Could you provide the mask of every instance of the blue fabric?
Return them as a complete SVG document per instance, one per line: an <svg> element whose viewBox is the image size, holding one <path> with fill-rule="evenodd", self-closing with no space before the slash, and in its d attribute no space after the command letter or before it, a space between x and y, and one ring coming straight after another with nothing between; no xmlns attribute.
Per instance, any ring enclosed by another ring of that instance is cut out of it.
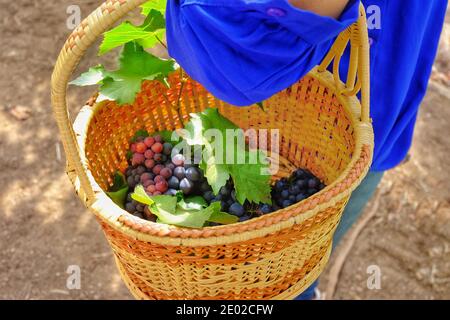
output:
<svg viewBox="0 0 450 320"><path fill-rule="evenodd" d="M187 72L190 76L201 83L218 98L238 106L243 106L262 101L296 82L323 59L335 37L357 19L359 0L351 0L339 19L333 19L295 8L285 0L169 0L167 7L167 40L170 54ZM418 109L426 90L445 15L448 0L364 0L368 12L369 32L372 41L371 54L371 112L375 133L375 152L372 170L383 171L393 167L403 160L410 146ZM344 58L342 72L347 71Z"/></svg>

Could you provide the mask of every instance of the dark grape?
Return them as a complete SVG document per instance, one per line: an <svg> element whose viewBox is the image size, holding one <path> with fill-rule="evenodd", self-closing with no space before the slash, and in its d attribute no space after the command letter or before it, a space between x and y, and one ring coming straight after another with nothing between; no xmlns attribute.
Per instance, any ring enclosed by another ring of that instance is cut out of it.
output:
<svg viewBox="0 0 450 320"><path fill-rule="evenodd" d="M228 211L228 210L230 206L227 202L227 201L222 200L221 203L221 210L224 212Z"/></svg>
<svg viewBox="0 0 450 320"><path fill-rule="evenodd" d="M313 189L317 187L319 183L318 182L316 179L312 178L308 180L308 187L311 189Z"/></svg>
<svg viewBox="0 0 450 320"><path fill-rule="evenodd" d="M181 167L176 167L173 172L174 176L175 176L180 180L184 179L185 177L185 168Z"/></svg>
<svg viewBox="0 0 450 320"><path fill-rule="evenodd" d="M223 197L227 197L231 195L231 191L229 186L226 185L222 187L219 192L220 192L220 193Z"/></svg>
<svg viewBox="0 0 450 320"><path fill-rule="evenodd" d="M168 163L164 166L167 168L171 170L172 170L172 173L176 167L172 162Z"/></svg>
<svg viewBox="0 0 450 320"><path fill-rule="evenodd" d="M203 181L199 188L202 193L203 191L203 193L211 190L211 188L207 181Z"/></svg>
<svg viewBox="0 0 450 320"><path fill-rule="evenodd" d="M134 179L134 176L131 176L127 178L127 183L130 188L134 188L136 185L136 183Z"/></svg>
<svg viewBox="0 0 450 320"><path fill-rule="evenodd" d="M291 185L288 190L290 191L288 192L292 195L296 195L300 192L300 188L296 185Z"/></svg>
<svg viewBox="0 0 450 320"><path fill-rule="evenodd" d="M231 199L236 202L237 201L236 198L236 192L237 191L233 190L231 192Z"/></svg>
<svg viewBox="0 0 450 320"><path fill-rule="evenodd" d="M212 191L207 191L203 194L203 198L208 202L210 202L214 199L214 195Z"/></svg>
<svg viewBox="0 0 450 320"><path fill-rule="evenodd" d="M186 178L194 182L199 181L201 178L201 174L198 168L195 167L191 167L186 170Z"/></svg>
<svg viewBox="0 0 450 320"><path fill-rule="evenodd" d="M260 209L263 214L267 214L273 212L273 210L272 206L268 205L269 204L265 204L261 206Z"/></svg>
<svg viewBox="0 0 450 320"><path fill-rule="evenodd" d="M177 194L177 190L176 190L172 188L170 189L169 189L163 194L168 195L175 196Z"/></svg>
<svg viewBox="0 0 450 320"><path fill-rule="evenodd" d="M296 197L295 201L298 202L299 202L305 199L306 198L305 194L304 194L300 193L302 194L298 194Z"/></svg>
<svg viewBox="0 0 450 320"><path fill-rule="evenodd" d="M285 187L285 183L282 181L280 180L276 182L275 185L275 190L281 192Z"/></svg>
<svg viewBox="0 0 450 320"><path fill-rule="evenodd" d="M136 211L136 207L132 202L128 202L128 204L127 202L125 208L127 212L132 213Z"/></svg>
<svg viewBox="0 0 450 320"><path fill-rule="evenodd" d="M250 220L251 218L251 216L249 215L244 215L240 217L239 220L240 222L244 222Z"/></svg>
<svg viewBox="0 0 450 320"><path fill-rule="evenodd" d="M294 203L296 200L296 196L294 195L290 195L288 199L292 202Z"/></svg>
<svg viewBox="0 0 450 320"><path fill-rule="evenodd" d="M172 151L173 147L171 143L167 143L167 142L163 144L163 154L168 155L170 155Z"/></svg>
<svg viewBox="0 0 450 320"><path fill-rule="evenodd" d="M189 180L186 178L185 178L180 181L180 190L185 194L190 194L192 191L194 187L193 183Z"/></svg>
<svg viewBox="0 0 450 320"><path fill-rule="evenodd" d="M163 162L163 155L160 153L156 153L153 158L155 158L153 159L157 162Z"/></svg>
<svg viewBox="0 0 450 320"><path fill-rule="evenodd" d="M139 212L144 212L145 207L144 206L144 205L139 203L139 204L136 205L136 210Z"/></svg>
<svg viewBox="0 0 450 320"><path fill-rule="evenodd" d="M301 189L305 188L307 184L307 180L301 179L296 181L296 186L300 188Z"/></svg>
<svg viewBox="0 0 450 320"><path fill-rule="evenodd" d="M284 200L282 203L282 207L285 208L286 208L292 205L294 203L290 200Z"/></svg>
<svg viewBox="0 0 450 320"><path fill-rule="evenodd" d="M290 194L289 195L289 191L287 190L283 190L281 193L281 197L284 199L288 199Z"/></svg>
<svg viewBox="0 0 450 320"><path fill-rule="evenodd" d="M229 213L236 216L241 217L244 215L245 211L244 207L240 204L236 202L232 204L229 209Z"/></svg>
<svg viewBox="0 0 450 320"><path fill-rule="evenodd" d="M169 178L168 183L169 184L169 188L174 189L179 189L180 185L180 181L179 180L176 176L173 176Z"/></svg>

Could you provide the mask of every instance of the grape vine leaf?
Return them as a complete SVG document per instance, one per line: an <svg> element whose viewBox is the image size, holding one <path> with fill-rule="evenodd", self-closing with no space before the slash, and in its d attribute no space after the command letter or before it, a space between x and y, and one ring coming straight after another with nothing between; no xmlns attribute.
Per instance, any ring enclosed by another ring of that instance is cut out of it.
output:
<svg viewBox="0 0 450 320"><path fill-rule="evenodd" d="M122 208L124 208L124 206L126 198L129 188L124 176L121 172L117 171L114 176L113 186L112 186L106 194L113 200L113 202Z"/></svg>
<svg viewBox="0 0 450 320"><path fill-rule="evenodd" d="M146 2L142 5L141 6L141 14L146 15L146 17L151 10L156 10L162 13L163 14L165 14L166 8L167 0L154 0Z"/></svg>
<svg viewBox="0 0 450 320"><path fill-rule="evenodd" d="M158 80L162 82L166 79L170 72L175 71L175 64L174 60L167 60L161 59L145 51L143 47L134 41L125 44L119 59L119 69L114 71L106 71L102 66L98 66L81 75L80 77L71 82L71 84L80 85L93 85L95 80L100 86L97 102L105 100L111 100L115 101L120 105L133 103L138 92L140 91L143 80Z"/></svg>
<svg viewBox="0 0 450 320"><path fill-rule="evenodd" d="M237 126L228 119L222 116L217 109L209 108L200 113L192 114L190 122L185 127L187 134L184 138L188 145L199 145L203 146L203 160L200 164L200 168L203 170L205 175L215 194L226 184L227 180L231 177L235 186L237 199L242 205L246 200L256 203L271 203L270 189L270 176L263 173L268 172L269 163L264 155L261 151L253 150L243 147L237 143L238 139L227 139L227 130L233 130L237 136L243 139L244 131ZM216 144L215 139L210 139L205 133L210 129L214 129L220 131L223 140L223 144ZM230 148L234 149L234 160L231 164L226 158L226 155ZM221 145L226 149L221 151L221 155L217 153L217 148ZM238 153L244 161L243 163L238 161ZM257 159L256 163L249 162L250 159Z"/></svg>
<svg viewBox="0 0 450 320"><path fill-rule="evenodd" d="M98 65L94 67L92 67L86 72L82 74L76 79L70 82L68 83L72 85L83 86L88 86L95 85L101 82L105 77L106 70L105 69L102 65Z"/></svg>
<svg viewBox="0 0 450 320"><path fill-rule="evenodd" d="M205 208L205 203L193 198L184 200L174 196L165 195L153 196L148 196L142 185L138 185L132 195L133 199L149 206L150 211L158 217L158 221L162 223L183 227L194 228L202 228L211 218L212 215L215 221L224 221L224 223L233 223L231 218L225 213L221 213L221 206L220 202L215 202Z"/></svg>
<svg viewBox="0 0 450 320"><path fill-rule="evenodd" d="M133 25L130 21L126 21L115 28L104 33L104 38L99 49L99 55L102 55L117 47L121 46L128 42L135 41L145 48L150 48L163 39L165 35L165 19L162 13L154 9L149 10L146 18L142 25L138 26Z"/></svg>

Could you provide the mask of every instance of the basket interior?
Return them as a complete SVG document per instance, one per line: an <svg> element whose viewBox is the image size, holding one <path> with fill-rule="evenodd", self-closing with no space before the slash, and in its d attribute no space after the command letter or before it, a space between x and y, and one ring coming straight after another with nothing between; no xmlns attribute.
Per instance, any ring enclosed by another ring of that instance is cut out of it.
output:
<svg viewBox="0 0 450 320"><path fill-rule="evenodd" d="M289 161L289 167L300 167L309 169L327 185L333 183L350 163L355 146L355 131L347 111L336 96L332 88L324 85L312 76L307 76L294 85L272 97L264 103L264 110L257 106L239 108L227 104L215 98L198 83L190 79L181 84L178 72L169 77L170 89L155 81L145 82L133 105L118 106L113 102L105 102L96 105L94 114L89 124L85 146L85 150L89 168L100 187L105 191L111 185L114 172L118 169L125 170L128 165L126 157L130 139L137 130L145 128L149 132L181 128L192 112L198 112L208 107L217 107L221 113L243 129L278 129L280 134L280 156ZM169 105L178 106L178 113Z"/></svg>

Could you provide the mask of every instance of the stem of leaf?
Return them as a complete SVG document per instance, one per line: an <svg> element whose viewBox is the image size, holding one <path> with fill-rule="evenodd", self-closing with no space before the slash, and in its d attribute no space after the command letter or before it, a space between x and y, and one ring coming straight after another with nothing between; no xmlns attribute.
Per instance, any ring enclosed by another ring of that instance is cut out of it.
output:
<svg viewBox="0 0 450 320"><path fill-rule="evenodd" d="M155 36L156 38L161 45L167 50L168 50L168 48L166 44L156 35Z"/></svg>

